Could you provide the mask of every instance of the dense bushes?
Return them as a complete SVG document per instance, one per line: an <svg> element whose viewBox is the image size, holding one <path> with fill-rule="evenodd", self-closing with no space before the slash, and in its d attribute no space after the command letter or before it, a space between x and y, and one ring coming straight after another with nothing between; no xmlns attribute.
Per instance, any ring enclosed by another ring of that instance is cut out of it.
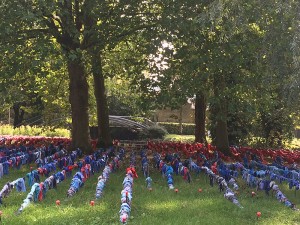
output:
<svg viewBox="0 0 300 225"><path fill-rule="evenodd" d="M114 127L110 128L110 131L112 139L125 140L136 140L155 139L163 139L167 132L164 128L156 125L152 126L147 129L138 129L127 127ZM96 137L98 136L94 134L91 138Z"/></svg>
<svg viewBox="0 0 300 225"><path fill-rule="evenodd" d="M139 138L142 139L163 139L166 134L168 133L167 130L160 126L156 125L150 127L149 128L144 130L139 133Z"/></svg>
<svg viewBox="0 0 300 225"><path fill-rule="evenodd" d="M113 127L110 131L113 139L127 140L150 139L163 139L167 133L179 134L179 123L159 123L159 125L152 126L147 129L143 130L137 130L129 128L122 128L118 127L118 128ZM13 126L7 125L0 125L0 135L19 135L36 136L59 137L70 137L70 131L66 129L58 128L45 127L31 126L23 126L14 129ZM193 134L194 126L193 124L183 124L183 130L184 134ZM90 129L91 134L93 134L92 130ZM95 132L94 139L97 135Z"/></svg>
<svg viewBox="0 0 300 225"><path fill-rule="evenodd" d="M168 133L173 134L180 134L180 125L179 123L163 122L158 122L158 124L166 129ZM195 131L195 124L186 123L182 123L182 134L185 135L194 135Z"/></svg>
<svg viewBox="0 0 300 225"><path fill-rule="evenodd" d="M36 136L59 137L70 137L70 131L66 129L58 128L45 127L29 126L21 126L14 129L13 126L7 125L0 125L0 135L17 135ZM139 130L130 128L120 127L113 127L110 131L113 139L126 140L150 139L163 139L167 132L164 128L156 125L144 130ZM97 134L94 134L94 138L97 137ZM90 128L91 135L93 133Z"/></svg>
<svg viewBox="0 0 300 225"><path fill-rule="evenodd" d="M57 137L70 137L70 131L66 129L58 128L47 127L27 126L21 126L17 128L14 129L13 126L7 125L1 125L0 128L0 135L18 135L37 136Z"/></svg>
<svg viewBox="0 0 300 225"><path fill-rule="evenodd" d="M110 131L112 139L123 140L135 140L139 139L139 131L137 130L125 127L114 127L110 128Z"/></svg>

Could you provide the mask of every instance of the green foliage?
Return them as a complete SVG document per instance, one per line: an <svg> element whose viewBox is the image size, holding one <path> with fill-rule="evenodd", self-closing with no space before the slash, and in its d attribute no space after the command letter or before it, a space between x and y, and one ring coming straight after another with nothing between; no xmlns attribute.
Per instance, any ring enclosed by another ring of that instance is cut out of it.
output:
<svg viewBox="0 0 300 225"><path fill-rule="evenodd" d="M298 149L299 151L300 147L300 139L298 138L292 138L294 139L290 142L286 143L286 147L289 149Z"/></svg>
<svg viewBox="0 0 300 225"><path fill-rule="evenodd" d="M38 56L41 52L56 62L55 56L61 56L68 65L68 76L61 79L70 84L69 89L73 131L72 135L74 144L87 145L88 116L88 85L85 84L87 77L85 73L89 59L90 54L100 62L95 64L97 68L92 69L93 75L104 74L105 78L109 77L130 75L138 73L147 65L145 50L141 55L134 51L138 45L142 46L140 40L136 43L136 34L145 33L152 34L152 28L156 26L161 17L159 15L164 7L161 6L161 1L134 1L129 3L125 1L53 1L47 2L30 0L21 2L14 0L1 4L0 10L2 19L0 37L1 46L10 46L16 63L23 65L33 62L29 68L37 67L38 72L44 62L48 61ZM98 118L98 124L108 125L108 117L103 112L107 112L107 105L96 106L97 110L104 109L101 113L105 115L103 119ZM17 49L26 44L31 45L35 43L34 47L28 46L29 52L22 58L22 50ZM123 46L131 44L132 57L123 52ZM108 126L100 132L106 140L108 136ZM97 94L97 105L102 97L102 102L106 102L105 95ZM104 93L103 83L99 87L94 93ZM65 118L70 114L58 109L57 114L62 114ZM48 93L54 96L57 100L61 100L48 88ZM58 48L59 52L46 51L46 46L52 50ZM124 64L116 57L127 60ZM7 63L8 67L14 67L13 63ZM80 65L81 69L75 69L76 65ZM94 76L103 81L102 76ZM26 73L28 68L21 71ZM3 17L6 13L10 17ZM80 116L81 123L77 123ZM91 117L96 117L94 112ZM117 68L117 74L113 69ZM76 84L80 78L80 84ZM79 129L82 132L74 132ZM116 67L119 62L121 66ZM144 43L151 43L149 40ZM113 55L113 51L118 52ZM32 79L31 84L35 84ZM55 105L56 109L60 108ZM9 39L6 37L14 37ZM67 105L64 109L68 109Z"/></svg>
<svg viewBox="0 0 300 225"><path fill-rule="evenodd" d="M113 139L124 140L137 140L156 139L162 139L166 136L167 132L163 127L156 125L150 127L149 128L140 130L141 129L136 129L124 127L114 127L110 128L111 135Z"/></svg>
<svg viewBox="0 0 300 225"><path fill-rule="evenodd" d="M184 142L191 143L195 141L195 136L193 135L181 135L171 134L167 134L164 139L164 141L169 141L180 142Z"/></svg>
<svg viewBox="0 0 300 225"><path fill-rule="evenodd" d="M59 123L58 118L63 121L67 118L63 118L62 114L67 115L69 110L68 99L68 84L67 79L66 66L59 54L60 49L55 45L52 46L51 43L43 44L34 39L28 41L23 45L19 45L15 43L9 50L2 49L8 53L4 55L0 55L1 60L5 63L0 66L0 92L2 97L0 101L5 107L1 108L0 111L8 110L8 108L13 108L13 106L20 105L25 114L23 124L39 124L42 120L36 120L42 117L44 125L54 125ZM32 61L37 62L32 66ZM5 49L5 46L0 47ZM3 119L8 120L7 117Z"/></svg>
<svg viewBox="0 0 300 225"><path fill-rule="evenodd" d="M150 127L144 130L140 131L139 136L142 139L163 139L166 134L168 133L167 130L162 127L158 125L153 125L155 126L150 126Z"/></svg>
<svg viewBox="0 0 300 225"><path fill-rule="evenodd" d="M264 139L267 146L274 147L279 147L283 146L283 143L287 141L291 141L293 137L293 133L294 127L293 122L291 117L284 113L284 110L278 110L274 109L271 113L267 113L267 111L260 114L259 121L261 126L258 126L262 132L260 136Z"/></svg>
<svg viewBox="0 0 300 225"><path fill-rule="evenodd" d="M207 95L210 113L210 131L214 141L222 135L216 135L215 129L219 120L228 122L228 127L223 129L223 138L227 138L227 130L230 144L242 144L251 137L256 136L260 129L259 135L265 138L267 145L279 147L282 142L290 139L292 130L291 115L295 116L299 110L299 104L295 103L299 100L299 61L299 29L295 27L294 17L299 22L299 16L296 9L295 1L266 1L262 4L258 1L246 3L242 1L216 1L209 3L204 1L200 3L190 2L178 10L177 5L169 9L178 13L165 18L165 30L173 35L169 40L172 44L156 54L162 54L160 62L165 61L167 64L166 69L156 71L158 81L152 85L159 85L161 91L157 98L166 104L181 103L184 97L193 97L198 90L204 91ZM269 115L267 121L260 118L262 112ZM171 97L176 95L176 99Z"/></svg>
<svg viewBox="0 0 300 225"><path fill-rule="evenodd" d="M180 134L180 123L164 122L158 122L158 126L159 125L165 128L168 132L168 133L173 134ZM195 131L195 124L183 123L182 124L182 134L185 135L194 135Z"/></svg>
<svg viewBox="0 0 300 225"><path fill-rule="evenodd" d="M67 61L83 60L88 74L90 74L90 51L101 55L103 72L106 82L108 99L111 114L120 115L146 115L148 110L163 106L170 106L175 108L182 105L200 91L206 95L211 116L211 134L215 135L214 128L218 119L228 122L229 144L241 144L254 137L260 136L262 143L275 147L290 139L293 128L293 119L298 120L300 93L299 89L300 41L298 2L293 0L237 1L218 0L212 1L131 1L86 1L26 1L12 0L2 2L0 9L0 51L0 96L1 110L7 117L7 110L15 104L21 103L28 120L37 115L43 119L43 124L51 126L61 122L65 125L70 116ZM90 99L90 123L96 125L96 109L94 99ZM169 133L180 133L179 126L165 125ZM194 134L193 129L183 124L183 134ZM224 105L225 110L213 110L215 105ZM90 89L90 97L94 90ZM34 105L39 100L39 106Z"/></svg>
<svg viewBox="0 0 300 225"><path fill-rule="evenodd" d="M138 140L139 138L139 131L131 128L123 127L114 127L110 128L110 131L112 139L123 140Z"/></svg>
<svg viewBox="0 0 300 225"><path fill-rule="evenodd" d="M21 126L17 128L13 128L13 126L7 125L1 125L0 128L0 135L18 135L33 136L37 136L56 137L70 137L70 131L66 129L60 128L48 127L28 126Z"/></svg>
<svg viewBox="0 0 300 225"><path fill-rule="evenodd" d="M107 93L107 97L109 108L109 114L111 115L128 116L144 115L147 110L143 110L139 105L140 99L140 94L137 90L132 87L130 82L130 78L124 79L126 78L120 78L118 76L108 79L106 79Z"/></svg>

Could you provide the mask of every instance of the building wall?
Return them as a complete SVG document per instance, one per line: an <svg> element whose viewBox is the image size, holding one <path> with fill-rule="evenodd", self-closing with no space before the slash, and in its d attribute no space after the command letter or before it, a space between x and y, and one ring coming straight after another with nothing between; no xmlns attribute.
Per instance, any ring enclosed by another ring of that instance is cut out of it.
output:
<svg viewBox="0 0 300 225"><path fill-rule="evenodd" d="M180 117L182 117L182 122L185 123L193 123L195 122L194 119L195 110L192 104L187 103L186 105L183 105L181 109L171 110L171 108L167 108L159 110L158 110L154 113L153 120L155 122L177 122L177 124L180 120Z"/></svg>

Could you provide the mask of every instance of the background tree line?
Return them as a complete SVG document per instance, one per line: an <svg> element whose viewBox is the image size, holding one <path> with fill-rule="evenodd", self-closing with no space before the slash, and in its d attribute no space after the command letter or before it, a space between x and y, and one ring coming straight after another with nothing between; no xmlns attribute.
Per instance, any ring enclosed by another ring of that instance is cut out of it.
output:
<svg viewBox="0 0 300 225"><path fill-rule="evenodd" d="M206 134L209 129L214 144L222 151L227 152L229 145L245 144L248 139L253 137L262 138L269 147L281 147L284 141L291 138L294 125L298 121L299 103L299 3L291 0L241 1L217 0L213 1L199 0L184 1L162 0L143 1L137 0L108 0L104 1L92 0L61 0L53 1L31 0L3 1L0 6L1 16L0 47L1 51L0 74L0 86L2 111L7 112L8 108L14 111L14 125L19 126L27 115L37 121L42 118L44 124L58 122L71 125L73 148L80 147L88 153L91 149L89 142L89 125L93 123L98 126L98 139L102 146L109 146L111 142L108 119L108 114L119 114L147 116L150 110L168 106L176 108L182 105L189 99L193 99L195 104L195 141L206 142Z"/></svg>

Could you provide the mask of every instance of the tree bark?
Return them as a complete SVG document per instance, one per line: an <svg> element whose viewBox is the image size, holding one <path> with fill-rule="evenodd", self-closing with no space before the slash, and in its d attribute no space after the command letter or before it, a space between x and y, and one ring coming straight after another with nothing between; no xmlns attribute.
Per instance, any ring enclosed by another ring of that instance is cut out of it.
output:
<svg viewBox="0 0 300 225"><path fill-rule="evenodd" d="M88 103L88 86L87 79L85 74L84 67L81 57L77 56L77 60L68 60L68 65L69 81L70 79L69 85L69 89L70 93L69 100L71 105L72 117L72 129L71 133L72 137L72 143L71 148L73 149L80 148L85 153L91 153L92 149L90 144L89 131L89 126Z"/></svg>
<svg viewBox="0 0 300 225"><path fill-rule="evenodd" d="M112 145L112 141L110 133L109 122L109 117L107 99L105 87L105 80L103 75L102 66L101 56L99 52L92 54L92 71L94 82L94 93L96 100L97 113L98 129L98 143L99 147L108 147Z"/></svg>
<svg viewBox="0 0 300 225"><path fill-rule="evenodd" d="M216 130L216 145L217 149L224 153L225 155L229 155L230 154L229 147L228 135L227 126L227 121L223 119L217 119ZM224 111L221 113L221 112L219 113L225 115Z"/></svg>
<svg viewBox="0 0 300 225"><path fill-rule="evenodd" d="M18 103L20 102L13 104L14 116L14 123L13 121L14 128L20 127L23 121L25 112L22 108L21 110L21 105L24 103Z"/></svg>
<svg viewBox="0 0 300 225"><path fill-rule="evenodd" d="M207 143L206 136L205 127L206 129L206 99L203 93L202 92L198 92L196 95L195 106L195 142L203 143L205 144Z"/></svg>
<svg viewBox="0 0 300 225"><path fill-rule="evenodd" d="M227 102L226 97L224 92L226 85L225 76L226 75L222 74L214 78L215 79L214 86L214 94L216 98L215 108L216 118L216 122L215 133L216 131L215 143L218 150L222 152L226 155L230 155L229 146L228 134L227 125Z"/></svg>

